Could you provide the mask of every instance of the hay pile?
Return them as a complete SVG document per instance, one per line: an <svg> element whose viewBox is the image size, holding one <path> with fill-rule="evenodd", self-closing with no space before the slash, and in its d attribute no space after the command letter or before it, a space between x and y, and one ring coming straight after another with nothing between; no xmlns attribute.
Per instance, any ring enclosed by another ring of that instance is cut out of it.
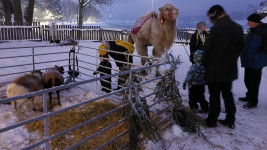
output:
<svg viewBox="0 0 267 150"><path fill-rule="evenodd" d="M99 115L118 107L107 100L103 100L105 101L95 102L73 110L62 113L58 115L54 116L49 119L50 135L53 135L57 133L65 130L76 125L86 121ZM125 110L119 111L111 114L105 117L76 130L73 131L65 135L51 141L51 145L52 149L63 149L70 146L84 138L85 138L110 125L120 120L125 117ZM93 149L105 143L117 135L125 131L129 128L128 121L126 121L94 138L78 147L75 149ZM34 122L26 126L26 127L30 132L34 131L38 131L44 137L44 120L39 120L41 121ZM128 133L116 141L105 147L104 149L119 149L120 147L128 142Z"/></svg>

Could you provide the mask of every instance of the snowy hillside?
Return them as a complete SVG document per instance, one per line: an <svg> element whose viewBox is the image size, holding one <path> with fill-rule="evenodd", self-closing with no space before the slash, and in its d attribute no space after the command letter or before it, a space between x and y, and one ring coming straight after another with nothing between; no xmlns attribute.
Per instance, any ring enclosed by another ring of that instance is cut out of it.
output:
<svg viewBox="0 0 267 150"><path fill-rule="evenodd" d="M260 150L267 149L267 91L266 93L267 85L267 68L263 69L262 81L260 86L259 101L258 107L250 110L243 109L242 106L244 103L237 100L240 97L245 96L246 89L243 81L244 75L244 69L239 67L239 79L233 82L233 92L237 108L236 121L236 128L232 130L218 124L218 128L202 128L202 132L208 138L206 140L194 134L182 133L182 136L176 137L171 128L163 132L162 133L163 141L156 143L149 142L145 145L147 150L177 150L181 149L186 150L211 150L215 149L228 150L234 149L235 150ZM0 133L0 149L19 149L30 143L35 139L40 139L39 133L29 133L25 128L17 128L17 129L4 133ZM77 99L82 100L94 97L102 93L86 92L83 88L92 88L92 92L96 87L85 85L79 88L62 91L61 95L63 95L62 102L62 107L66 107L78 102ZM176 72L176 78L179 82L183 82L184 79L191 64L185 50L189 51L189 46L175 45L171 49L173 55L178 56L179 54L182 62L181 64ZM14 123L22 119L14 115L12 105L4 105L0 104L0 128L1 128ZM22 42L0 43L1 48L7 47L43 45L51 45L47 42L32 42L26 41ZM88 41L81 41L80 45L92 47L97 47L100 43ZM179 88L186 105L188 100L188 91L179 87ZM11 65L16 63L11 61L5 62L0 59L0 66ZM9 51L12 56L15 52L17 56L23 51ZM38 116L30 111L25 113L30 116ZM55 51L61 51L65 49L59 47L52 50ZM221 113L219 119L224 119L226 113ZM134 64L140 64L140 60L134 60ZM206 90L206 100L209 97L208 90ZM206 118L208 114L198 114L205 118ZM0 78L0 81L7 80L6 78ZM113 69L116 65L112 62ZM224 112L224 106L222 106L222 112ZM95 63L95 60L89 60L91 61ZM51 66L55 64L47 64ZM0 70L1 74L4 70ZM95 67L90 69L95 70ZM152 46L148 48L151 50ZM4 55L0 54L2 58ZM61 57L67 57L66 55ZM53 109L59 109L57 107Z"/></svg>

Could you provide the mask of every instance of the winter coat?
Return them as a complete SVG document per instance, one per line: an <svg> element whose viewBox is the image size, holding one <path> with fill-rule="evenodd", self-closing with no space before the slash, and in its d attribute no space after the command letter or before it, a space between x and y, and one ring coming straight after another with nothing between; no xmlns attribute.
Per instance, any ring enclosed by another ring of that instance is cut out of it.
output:
<svg viewBox="0 0 267 150"><path fill-rule="evenodd" d="M109 56L110 56L115 60L121 61L124 62L128 62L128 55L115 53L111 52L109 52ZM128 53L128 50L124 47L116 45L116 42L114 41L108 41L110 46L110 50L111 50L119 52L123 52ZM120 68L124 65L128 65L120 62L115 62L118 67ZM129 57L129 63L133 63L133 58L130 54Z"/></svg>
<svg viewBox="0 0 267 150"><path fill-rule="evenodd" d="M194 62L195 62L190 68L188 72L185 80L184 83L191 85L191 84L194 85L200 85L205 83L204 80L204 72L205 74L204 66L202 64L201 60L203 52L204 51L199 50L195 52L194 57Z"/></svg>
<svg viewBox="0 0 267 150"><path fill-rule="evenodd" d="M226 15L216 21L216 22L210 31L208 40L207 41L206 48L203 55L203 63L205 70L205 80L208 82L228 82L237 79L237 61L243 49L243 31L241 26L230 19L230 17Z"/></svg>
<svg viewBox="0 0 267 150"><path fill-rule="evenodd" d="M267 66L267 24L261 23L256 28L252 29L250 29L250 31L245 40L245 44L244 49L241 55L241 63L242 67L250 68L255 69L260 69L266 66Z"/></svg>
<svg viewBox="0 0 267 150"><path fill-rule="evenodd" d="M198 32L198 30L192 35L189 45L190 43L190 62L194 63L193 59L194 53L198 50L203 50L205 49L205 45L208 37L208 33L205 31L202 32L205 37L205 41L204 43L202 42Z"/></svg>
<svg viewBox="0 0 267 150"><path fill-rule="evenodd" d="M110 62L109 61L104 59L101 63L100 61L100 64L98 65L100 65L97 70L98 71L100 72L100 76L110 75L111 74L111 70L112 66Z"/></svg>

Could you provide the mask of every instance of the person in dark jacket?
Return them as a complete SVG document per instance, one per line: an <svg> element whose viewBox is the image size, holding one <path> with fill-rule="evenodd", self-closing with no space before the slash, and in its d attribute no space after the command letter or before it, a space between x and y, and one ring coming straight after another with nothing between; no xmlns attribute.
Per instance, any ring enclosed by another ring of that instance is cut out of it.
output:
<svg viewBox="0 0 267 150"><path fill-rule="evenodd" d="M224 10L220 5L214 5L208 10L207 15L212 23L214 24L210 31L208 40L207 41L206 49L204 50L203 59L203 63L205 70L205 80L208 86L209 91L210 95L210 107L208 116L205 120L207 127L216 127L218 122L230 128L234 128L236 108L231 90L232 86L232 81L236 80L238 72L237 67L237 60L240 55L243 48L243 31L241 26L233 21L229 17ZM220 112L220 97L221 93L224 100L225 108L226 112L226 116L225 120L218 120Z"/></svg>
<svg viewBox="0 0 267 150"><path fill-rule="evenodd" d="M245 43L244 50L241 55L241 63L242 67L245 67L245 71L244 80L246 88L247 88L246 97L240 97L239 100L247 102L247 104L243 105L243 107L248 109L256 107L258 103L258 98L259 86L261 81L262 69L263 67L267 66L267 24L262 23L261 20L261 16L255 13L250 15L247 19L248 20L248 24L251 28L249 33L246 38Z"/></svg>
<svg viewBox="0 0 267 150"><path fill-rule="evenodd" d="M194 55L194 63L190 68L188 72L185 80L183 84L183 88L185 89L188 84L189 88L189 103L190 109L197 110L198 110L198 106L199 107L197 103L199 102L202 110L201 112L208 112L209 108L208 103L205 99L204 94L204 83L205 85L204 76L204 68L202 64L201 59L203 54L203 50L197 50Z"/></svg>
<svg viewBox="0 0 267 150"><path fill-rule="evenodd" d="M194 53L198 50L204 50L206 42L208 37L208 33L206 31L206 23L204 22L200 22L198 23L197 24L197 30L195 32L192 36L190 42L190 63L191 61L193 65L194 63L194 59L193 61Z"/></svg>
<svg viewBox="0 0 267 150"><path fill-rule="evenodd" d="M126 41L117 40L115 41L110 41L102 40L101 42L103 46L104 46L109 50L113 50L110 52L108 52L108 55L112 57L115 61L117 67L119 67L119 70L122 71L130 70L131 69L131 65L133 62L133 56L125 54L117 53L115 53L117 52L132 53L133 53L135 48L134 48L133 44L130 43ZM119 75L118 78L118 87L114 90L117 90L121 88L125 83L129 76L129 74L124 74L126 75ZM113 51L117 51L115 52L111 52Z"/></svg>
<svg viewBox="0 0 267 150"><path fill-rule="evenodd" d="M111 74L111 70L112 66L108 59L108 54L106 53L105 55L105 52L100 50L99 52L100 54L100 63L98 69L92 74L95 75L99 73L100 73L100 77L107 75L110 75ZM112 92L111 91L111 78L105 78L107 79L100 80L102 88L101 91L108 93ZM100 46L99 48L101 48ZM106 59L103 59L104 58Z"/></svg>

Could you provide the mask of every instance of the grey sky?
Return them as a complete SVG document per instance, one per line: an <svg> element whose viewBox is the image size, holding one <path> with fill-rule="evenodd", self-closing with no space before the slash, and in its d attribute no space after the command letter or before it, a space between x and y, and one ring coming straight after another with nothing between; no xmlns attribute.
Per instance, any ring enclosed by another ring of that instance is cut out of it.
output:
<svg viewBox="0 0 267 150"><path fill-rule="evenodd" d="M258 6L259 4L262 0L154 0L154 8L153 10L158 12L158 8L167 3L170 3L175 5L178 9L180 13L180 16L190 16L205 15L208 9L212 6L216 4L223 6L225 10L229 13L235 11L247 11L247 7L249 4L256 5ZM124 3L117 4L113 4L111 7L112 19L135 19L139 18L142 14L145 14L152 9L152 0L129 0ZM105 8L106 13L103 13L104 18L108 18L109 16L109 7Z"/></svg>

